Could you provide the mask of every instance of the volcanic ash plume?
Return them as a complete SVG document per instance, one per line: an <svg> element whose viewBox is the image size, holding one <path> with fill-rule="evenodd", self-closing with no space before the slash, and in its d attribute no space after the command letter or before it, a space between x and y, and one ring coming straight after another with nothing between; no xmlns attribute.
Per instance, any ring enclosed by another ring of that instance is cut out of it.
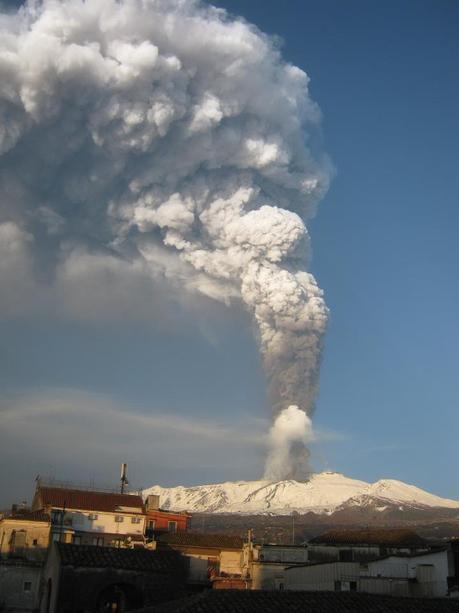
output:
<svg viewBox="0 0 459 613"><path fill-rule="evenodd" d="M303 479L308 473L307 463L309 456L307 445L314 440L311 420L304 411L295 405L290 405L276 417L269 434L270 452L266 465L265 478L276 481L287 478Z"/></svg>
<svg viewBox="0 0 459 613"><path fill-rule="evenodd" d="M321 291L308 270L309 237L305 225L328 186L327 162L314 158L307 144L319 121L320 112L309 96L307 74L282 60L275 42L247 23L229 17L226 12L191 0L34 0L15 13L0 17L0 280L7 294L28 305L34 296L71 306L70 289L80 301L104 292L111 280L122 287L112 305L135 293L125 279L149 277L152 287L166 282L176 296L199 293L229 305L241 302L253 316L276 419L271 436L272 449L266 472L278 478L296 475L302 462L316 391L322 338L328 318Z"/></svg>

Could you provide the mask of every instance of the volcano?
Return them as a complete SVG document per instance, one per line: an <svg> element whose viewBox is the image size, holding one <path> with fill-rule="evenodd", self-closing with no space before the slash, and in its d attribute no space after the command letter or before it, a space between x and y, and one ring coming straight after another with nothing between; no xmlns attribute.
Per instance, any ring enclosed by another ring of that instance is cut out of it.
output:
<svg viewBox="0 0 459 613"><path fill-rule="evenodd" d="M382 479L372 483L350 478L340 473L327 471L313 474L306 481L284 480L275 482L263 480L255 481L238 481L204 485L167 487L155 485L143 491L143 495L156 494L160 496L161 508L202 513L226 514L230 513L255 515L260 514L284 515L294 513L306 514L310 512L321 515L329 515L348 509L367 509L377 513L387 512L387 510L414 511L441 509L452 512L456 509L459 517L459 501L443 498L425 491L415 486L394 479Z"/></svg>

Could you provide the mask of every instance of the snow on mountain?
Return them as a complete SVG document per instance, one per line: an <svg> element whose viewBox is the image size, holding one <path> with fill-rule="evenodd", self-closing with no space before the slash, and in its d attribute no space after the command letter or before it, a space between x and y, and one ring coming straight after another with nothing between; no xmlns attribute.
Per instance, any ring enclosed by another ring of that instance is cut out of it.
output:
<svg viewBox="0 0 459 613"><path fill-rule="evenodd" d="M156 485L144 490L142 495L155 494L160 495L160 503L162 509L185 510L194 512L258 514L270 513L275 514L288 514L295 511L301 513L312 512L320 514L331 514L336 510L348 507L373 505L377 509L384 509L386 504L404 505L413 508L429 508L438 507L459 509L459 501L445 499L429 493L414 486L396 480L384 479L371 484L363 481L349 478L339 473L328 471L311 475L310 479L306 481L287 480L276 482L262 480L229 482L188 487L180 486L168 488Z"/></svg>

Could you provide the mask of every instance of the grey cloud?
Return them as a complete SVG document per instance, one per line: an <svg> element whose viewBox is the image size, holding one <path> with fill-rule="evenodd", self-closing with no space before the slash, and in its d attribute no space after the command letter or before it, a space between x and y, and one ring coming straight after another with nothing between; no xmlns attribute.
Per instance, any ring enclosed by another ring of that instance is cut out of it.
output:
<svg viewBox="0 0 459 613"><path fill-rule="evenodd" d="M214 476L224 475L227 465L232 464L234 469L253 477L247 467L260 464L264 447L264 438L260 435L259 424L248 417L240 430L231 423L213 423L208 420L190 419L151 407L150 414L140 413L132 408L121 405L108 396L74 389L38 389L1 398L0 407L1 430L0 443L4 454L15 467L13 479L6 463L0 471L5 488L3 502L11 502L10 488L16 493L18 473L22 475L21 483L32 483L37 472L63 479L70 478L84 479L85 475L93 476L102 484L106 483L121 461L128 460L131 464L133 483L148 485L156 480L163 481L176 471L180 471L190 479L190 475L203 469ZM235 448L240 462L233 460Z"/></svg>

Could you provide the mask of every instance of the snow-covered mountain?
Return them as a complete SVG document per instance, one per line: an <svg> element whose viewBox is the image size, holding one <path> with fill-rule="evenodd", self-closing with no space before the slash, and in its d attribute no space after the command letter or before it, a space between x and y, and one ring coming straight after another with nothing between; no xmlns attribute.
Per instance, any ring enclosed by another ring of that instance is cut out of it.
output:
<svg viewBox="0 0 459 613"><path fill-rule="evenodd" d="M427 509L438 508L459 509L459 501L442 498L411 485L396 480L386 479L371 483L349 478L339 473L328 471L312 475L308 481L287 480L276 482L264 481L238 481L188 487L182 486L168 488L156 485L144 490L142 495L155 494L160 495L160 504L162 509L185 510L193 512L258 514L288 514L292 512L305 513L329 514L350 508L371 506L375 510L384 511L388 506L406 509Z"/></svg>

